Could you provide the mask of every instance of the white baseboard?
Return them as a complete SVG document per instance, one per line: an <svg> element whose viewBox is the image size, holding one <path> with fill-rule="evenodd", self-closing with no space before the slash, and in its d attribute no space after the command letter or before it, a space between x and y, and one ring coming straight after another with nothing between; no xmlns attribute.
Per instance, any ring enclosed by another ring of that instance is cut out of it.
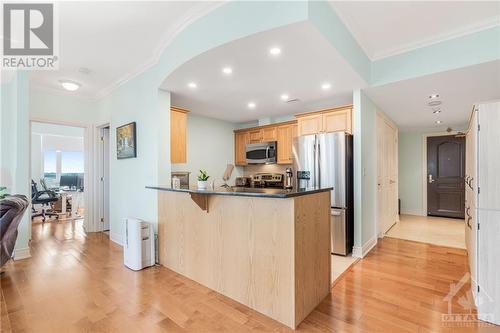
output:
<svg viewBox="0 0 500 333"><path fill-rule="evenodd" d="M377 237L375 237L366 242L362 247L356 246L354 246L353 249L352 256L356 258L364 258L373 248L377 243Z"/></svg>
<svg viewBox="0 0 500 333"><path fill-rule="evenodd" d="M13 259L15 260L19 260L26 259L31 257L30 249L29 247L25 247L27 248L14 249L13 255Z"/></svg>
<svg viewBox="0 0 500 333"><path fill-rule="evenodd" d="M121 246L123 246L123 244L122 235L110 232L110 240L117 244Z"/></svg>

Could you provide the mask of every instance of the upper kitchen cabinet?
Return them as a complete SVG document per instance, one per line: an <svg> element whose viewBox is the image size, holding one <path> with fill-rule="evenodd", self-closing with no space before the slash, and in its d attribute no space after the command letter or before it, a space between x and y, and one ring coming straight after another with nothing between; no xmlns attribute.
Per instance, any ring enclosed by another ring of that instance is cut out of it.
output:
<svg viewBox="0 0 500 333"><path fill-rule="evenodd" d="M297 136L297 121L292 121L252 128L235 130L235 165L242 166L246 165L246 144L253 143L259 143L271 141L276 141L278 154L277 159L278 164L292 164L292 151L293 137Z"/></svg>
<svg viewBox="0 0 500 333"><path fill-rule="evenodd" d="M297 124L294 122L278 126L276 129L277 133L278 150L277 163L280 164L292 164L293 162L292 148L293 144L293 140L297 135Z"/></svg>
<svg viewBox="0 0 500 333"><path fill-rule="evenodd" d="M343 132L352 133L352 105L340 107L313 112L295 115L298 121L298 135L300 136L307 135L330 132Z"/></svg>
<svg viewBox="0 0 500 333"><path fill-rule="evenodd" d="M261 128L257 128L252 130L251 130L247 133L249 133L249 143L259 143L263 141L263 131Z"/></svg>
<svg viewBox="0 0 500 333"><path fill-rule="evenodd" d="M262 129L262 141L264 142L273 141L277 141L277 128L273 126L274 127L266 127Z"/></svg>
<svg viewBox="0 0 500 333"><path fill-rule="evenodd" d="M173 106L171 106L170 129L170 141L171 163L187 163L187 116L188 110Z"/></svg>
<svg viewBox="0 0 500 333"><path fill-rule="evenodd" d="M238 166L242 166L247 164L246 161L246 144L251 142L250 141L250 133L246 131L239 131L235 132L235 164Z"/></svg>

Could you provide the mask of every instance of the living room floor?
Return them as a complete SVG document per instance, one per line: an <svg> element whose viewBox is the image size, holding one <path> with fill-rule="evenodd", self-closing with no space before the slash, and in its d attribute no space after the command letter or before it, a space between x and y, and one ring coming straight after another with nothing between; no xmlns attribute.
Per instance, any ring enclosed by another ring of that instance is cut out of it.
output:
<svg viewBox="0 0 500 333"><path fill-rule="evenodd" d="M31 248L32 258L7 263L2 269L1 282L1 332L261 332L293 332L291 329L180 275L166 268L157 266L134 273L123 265L122 249L102 233L84 234L80 220L64 222L52 221L44 223L33 223ZM449 294L451 284L458 281L468 270L465 250L389 238L385 238L362 260L358 262L340 278L329 295L298 327L299 332L500 332L500 328L475 323L470 327L459 327L463 323L442 321L449 308L454 313L476 313L462 304L471 286L468 282L449 302L444 298Z"/></svg>

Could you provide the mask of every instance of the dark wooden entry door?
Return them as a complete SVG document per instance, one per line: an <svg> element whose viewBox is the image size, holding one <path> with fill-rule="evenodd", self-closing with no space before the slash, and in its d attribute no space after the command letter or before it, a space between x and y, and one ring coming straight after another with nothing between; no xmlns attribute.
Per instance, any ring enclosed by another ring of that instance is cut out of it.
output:
<svg viewBox="0 0 500 333"><path fill-rule="evenodd" d="M464 211L465 189L464 185L465 161L465 138L452 136L427 137L427 199L428 215L437 216L459 218L464 218Z"/></svg>

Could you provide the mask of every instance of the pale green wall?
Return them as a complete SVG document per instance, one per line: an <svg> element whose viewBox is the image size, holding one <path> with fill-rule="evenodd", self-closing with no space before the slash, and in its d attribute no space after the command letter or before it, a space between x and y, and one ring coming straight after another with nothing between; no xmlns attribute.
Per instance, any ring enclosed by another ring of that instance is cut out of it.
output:
<svg viewBox="0 0 500 333"><path fill-rule="evenodd" d="M1 162L2 173L7 173L10 175L11 183L8 189L8 193L13 194L22 194L26 196L30 199L29 149L30 145L29 139L28 76L26 72L18 71L10 82L0 86L1 92L1 141L0 145L1 149ZM14 256L20 257L16 253L28 253L28 243L30 235L29 206L27 211L24 215L22 220L18 228L18 235L16 243ZM5 179L1 179L0 182L5 182Z"/></svg>
<svg viewBox="0 0 500 333"><path fill-rule="evenodd" d="M355 232L354 239L354 247L359 250L377 239L376 220L376 169L377 165L376 154L376 114L378 110L377 106L360 90L356 90L353 95L353 131L354 153L354 207L355 221L354 228Z"/></svg>
<svg viewBox="0 0 500 333"><path fill-rule="evenodd" d="M234 164L234 132L235 124L211 118L201 116L190 113L188 114L187 135L187 164L172 164L172 171L191 171L190 180L191 185L196 185L197 175L200 169L206 170L210 176L209 182L215 180L215 185L219 186L223 183L222 176L228 163ZM234 184L234 179L239 173L237 169L234 169L231 180Z"/></svg>
<svg viewBox="0 0 500 333"><path fill-rule="evenodd" d="M500 59L500 25L492 28L484 30L428 46L420 48L404 53L378 60L371 63L372 72L371 79L371 85L381 85L431 74L478 64Z"/></svg>
<svg viewBox="0 0 500 333"><path fill-rule="evenodd" d="M399 139L399 197L401 200L401 214L421 215L425 214L423 211L423 187L422 182L423 172L422 139L423 133L417 132L399 132Z"/></svg>
<svg viewBox="0 0 500 333"><path fill-rule="evenodd" d="M89 124L98 124L102 122L106 122L109 117L104 110L97 110L98 106L97 102L86 99L60 94L56 94L34 88L31 88L29 92L30 100L30 115L31 119L50 120L64 122L77 123L86 125Z"/></svg>

